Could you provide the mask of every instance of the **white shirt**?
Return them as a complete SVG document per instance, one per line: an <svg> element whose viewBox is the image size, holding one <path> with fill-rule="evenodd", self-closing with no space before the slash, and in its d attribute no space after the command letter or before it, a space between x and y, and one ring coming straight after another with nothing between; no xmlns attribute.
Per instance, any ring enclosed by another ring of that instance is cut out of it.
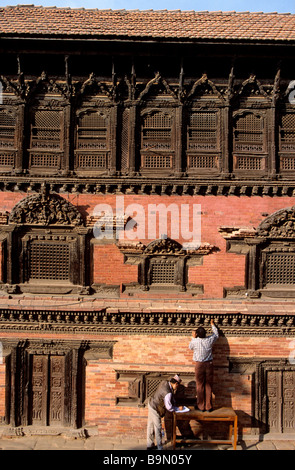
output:
<svg viewBox="0 0 295 470"><path fill-rule="evenodd" d="M189 349L193 350L193 360L197 362L202 362L209 361L213 359L212 352L212 348L214 343L218 338L219 336L217 327L214 325L212 325L212 329L213 333L210 337L201 338L197 337L192 339L189 345Z"/></svg>

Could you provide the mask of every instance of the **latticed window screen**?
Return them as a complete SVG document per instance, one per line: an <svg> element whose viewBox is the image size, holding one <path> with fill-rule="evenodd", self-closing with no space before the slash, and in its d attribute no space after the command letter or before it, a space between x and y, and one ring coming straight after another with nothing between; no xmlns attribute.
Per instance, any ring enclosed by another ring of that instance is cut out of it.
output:
<svg viewBox="0 0 295 470"><path fill-rule="evenodd" d="M170 155L158 155L148 154L150 155L145 155L143 158L144 165L142 165L146 168L170 168L172 165L172 156Z"/></svg>
<svg viewBox="0 0 295 470"><path fill-rule="evenodd" d="M285 170L294 171L295 169L295 156L281 156L280 160L281 164L281 170Z"/></svg>
<svg viewBox="0 0 295 470"><path fill-rule="evenodd" d="M38 148L54 150L61 150L62 146L62 112L55 110L36 110L33 116L31 128L31 148L35 149Z"/></svg>
<svg viewBox="0 0 295 470"><path fill-rule="evenodd" d="M109 120L108 115L97 111L93 111L86 114L81 115L78 120L76 151L76 166L82 169L93 168L102 169L107 167L108 159L109 141L108 134Z"/></svg>
<svg viewBox="0 0 295 470"><path fill-rule="evenodd" d="M15 160L15 153L13 150L15 147L15 136L16 120L15 116L11 114L5 110L0 110L0 167L13 167Z"/></svg>
<svg viewBox="0 0 295 470"><path fill-rule="evenodd" d="M280 151L285 153L280 155L280 169L286 171L295 171L295 113L288 113L281 116L280 131Z"/></svg>
<svg viewBox="0 0 295 470"><path fill-rule="evenodd" d="M239 156L238 155L237 160L236 168L240 170L260 170L264 169L264 159L258 156Z"/></svg>
<svg viewBox="0 0 295 470"><path fill-rule="evenodd" d="M188 167L191 168L202 169L211 168L213 169L218 167L218 157L215 152L218 150L218 116L216 112L205 112L201 111L199 112L194 112L190 113L187 126L187 141L188 161Z"/></svg>
<svg viewBox="0 0 295 470"><path fill-rule="evenodd" d="M34 167L59 168L60 166L60 155L40 152L36 153L35 152L31 152L30 157L31 166Z"/></svg>
<svg viewBox="0 0 295 470"><path fill-rule="evenodd" d="M164 379L160 377L147 377L146 380L146 391L145 398L149 398L152 396L153 396L157 389L160 384Z"/></svg>
<svg viewBox="0 0 295 470"><path fill-rule="evenodd" d="M188 137L188 150L204 150L204 147L199 145L199 143L211 143L206 149L210 150L217 147L217 114L214 112L195 112L190 114L189 120Z"/></svg>
<svg viewBox="0 0 295 470"><path fill-rule="evenodd" d="M210 155L202 154L204 155L190 155L189 160L189 167L192 168L216 168L217 166L217 157L213 155L208 154Z"/></svg>
<svg viewBox="0 0 295 470"><path fill-rule="evenodd" d="M69 281L70 275L70 254L69 245L63 243L57 244L52 243L36 242L29 245L29 279L34 280L44 280Z"/></svg>
<svg viewBox="0 0 295 470"><path fill-rule="evenodd" d="M237 119L235 125L235 138L236 142L255 143L263 143L263 119L259 116L252 114L247 114L238 118Z"/></svg>
<svg viewBox="0 0 295 470"><path fill-rule="evenodd" d="M145 116L143 120L142 135L142 149L145 150L153 149L156 150L170 150L172 147L172 143L171 139L172 135L172 118L170 115L158 112L151 115Z"/></svg>
<svg viewBox="0 0 295 470"><path fill-rule="evenodd" d="M150 279L150 284L164 285L167 284L174 284L175 282L175 264L176 263L169 261L164 260L162 261L155 262L151 264Z"/></svg>
<svg viewBox="0 0 295 470"><path fill-rule="evenodd" d="M264 279L264 285L295 285L295 255L287 253L268 253L266 256L266 265Z"/></svg>
<svg viewBox="0 0 295 470"><path fill-rule="evenodd" d="M284 142L291 142L295 143L295 113L287 113L281 117L281 141Z"/></svg>
<svg viewBox="0 0 295 470"><path fill-rule="evenodd" d="M107 116L97 112L91 112L91 113L80 116L78 122L78 138L77 147L78 149L95 150L106 150L108 146L107 141L108 121Z"/></svg>
<svg viewBox="0 0 295 470"><path fill-rule="evenodd" d="M2 149L5 148L13 148L15 144L14 142L15 136L15 132L16 120L15 116L4 110L0 110L0 146Z"/></svg>

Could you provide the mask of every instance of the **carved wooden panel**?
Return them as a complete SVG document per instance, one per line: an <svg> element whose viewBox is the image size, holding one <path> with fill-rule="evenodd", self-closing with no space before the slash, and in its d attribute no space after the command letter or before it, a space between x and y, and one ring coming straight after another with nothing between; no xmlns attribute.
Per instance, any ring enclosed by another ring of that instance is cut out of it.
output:
<svg viewBox="0 0 295 470"><path fill-rule="evenodd" d="M202 292L202 287L192 284L188 284L188 270L189 266L198 265L201 263L202 255L210 253L214 248L210 245L202 246L198 248L187 251L177 242L169 238L163 238L152 241L146 246L141 243L134 244L130 243L125 244L119 243L118 247L124 254L124 262L130 264L134 264L139 266L138 275L138 283L133 286L124 285L124 289L135 289L142 288L143 290L164 288L162 289L172 289L183 291L187 290L191 292Z"/></svg>
<svg viewBox="0 0 295 470"><path fill-rule="evenodd" d="M47 426L60 426L64 424L65 408L65 356L33 354L31 358L31 376L30 383L31 391L29 403L29 424Z"/></svg>
<svg viewBox="0 0 295 470"><path fill-rule="evenodd" d="M32 355L31 360L31 393L29 405L29 423L33 425L47 425L47 410L48 402L47 398L48 364L48 357L40 355Z"/></svg>
<svg viewBox="0 0 295 470"><path fill-rule="evenodd" d="M283 425L283 429L285 433L295 433L295 371L284 371L283 376L283 414L282 419Z"/></svg>
<svg viewBox="0 0 295 470"><path fill-rule="evenodd" d="M276 370L269 370L267 373L267 378L268 422L269 432L278 433L295 433L295 370L284 370L280 371Z"/></svg>
<svg viewBox="0 0 295 470"><path fill-rule="evenodd" d="M54 426L55 425L62 425L64 421L65 407L65 356L49 356L50 363L49 372L49 402L48 425Z"/></svg>
<svg viewBox="0 0 295 470"><path fill-rule="evenodd" d="M280 432L281 398L280 376L280 372L274 371L267 371L267 386L268 408L268 425L271 432Z"/></svg>

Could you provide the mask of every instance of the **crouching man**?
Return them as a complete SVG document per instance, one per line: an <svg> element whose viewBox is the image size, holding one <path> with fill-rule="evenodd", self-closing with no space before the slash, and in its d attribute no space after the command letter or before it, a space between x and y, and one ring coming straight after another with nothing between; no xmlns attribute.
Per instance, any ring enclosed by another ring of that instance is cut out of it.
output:
<svg viewBox="0 0 295 470"><path fill-rule="evenodd" d="M148 405L148 414L147 437L147 450L154 448L154 438L155 438L158 449L163 449L162 440L162 425L161 418L165 416L166 411L171 412L182 409L184 407L176 407L175 396L174 396L181 381L180 376L176 375L169 380L161 382L154 394L150 399Z"/></svg>

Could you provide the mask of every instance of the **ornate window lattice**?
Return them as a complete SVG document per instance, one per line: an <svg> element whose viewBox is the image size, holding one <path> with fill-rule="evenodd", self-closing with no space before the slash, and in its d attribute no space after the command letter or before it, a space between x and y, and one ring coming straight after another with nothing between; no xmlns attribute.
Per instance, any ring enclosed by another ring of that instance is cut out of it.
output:
<svg viewBox="0 0 295 470"><path fill-rule="evenodd" d="M68 281L70 274L70 254L69 245L60 243L61 244L38 242L40 243L31 243L29 249L29 280L39 280Z"/></svg>
<svg viewBox="0 0 295 470"><path fill-rule="evenodd" d="M260 170L264 169L264 160L262 157L258 156L238 156L236 159L236 168L240 170Z"/></svg>
<svg viewBox="0 0 295 470"><path fill-rule="evenodd" d="M266 256L266 265L265 269L264 282L265 286L270 285L295 285L295 254L275 253L268 253Z"/></svg>
<svg viewBox="0 0 295 470"><path fill-rule="evenodd" d="M150 274L149 280L150 285L170 285L175 283L175 262L164 260L159 261L151 263Z"/></svg>
<svg viewBox="0 0 295 470"><path fill-rule="evenodd" d="M295 171L295 113L286 113L281 116L279 137L280 139L280 169L284 171Z"/></svg>
<svg viewBox="0 0 295 470"><path fill-rule="evenodd" d="M15 116L4 110L0 110L0 144L1 148L13 148L14 146L15 131L16 121Z"/></svg>
<svg viewBox="0 0 295 470"><path fill-rule="evenodd" d="M218 167L218 157L216 153L218 149L218 116L216 112L196 112L191 112L189 116L187 130L187 141L188 167L191 168L201 169L208 168L212 169Z"/></svg>
<svg viewBox="0 0 295 470"><path fill-rule="evenodd" d="M16 119L15 115L10 113L5 110L0 110L0 167L13 167L15 160L15 152L11 150L15 149L15 137Z"/></svg>
<svg viewBox="0 0 295 470"><path fill-rule="evenodd" d="M153 112L155 113L144 116L142 122L142 140L141 144L142 156L142 167L151 169L164 168L172 168L173 166L173 146L172 134L173 120L172 116L163 112Z"/></svg>
<svg viewBox="0 0 295 470"><path fill-rule="evenodd" d="M38 168L59 169L61 165L61 159L63 144L62 145L63 139L63 113L59 110L38 109L33 112L31 123L30 155L30 168Z"/></svg>
<svg viewBox="0 0 295 470"><path fill-rule="evenodd" d="M31 131L31 148L42 148L60 150L61 148L61 112L53 110L36 110L33 116Z"/></svg>
<svg viewBox="0 0 295 470"><path fill-rule="evenodd" d="M190 155L189 158L189 167L192 168L197 168L201 169L202 168L217 168L218 163L218 157L214 155Z"/></svg>
<svg viewBox="0 0 295 470"><path fill-rule="evenodd" d="M237 117L234 124L234 168L237 170L250 171L265 170L265 156L263 154L265 148L264 137L264 121L263 117L248 112L247 114Z"/></svg>
<svg viewBox="0 0 295 470"><path fill-rule="evenodd" d="M106 168L108 163L109 141L109 119L107 114L95 111L91 111L91 112L80 115L78 119L76 142L76 167L82 169L102 169Z"/></svg>
<svg viewBox="0 0 295 470"><path fill-rule="evenodd" d="M216 150L217 146L217 116L215 112L195 112L190 114L188 133L188 149L199 150ZM210 142L210 145L201 145L206 142Z"/></svg>
<svg viewBox="0 0 295 470"><path fill-rule="evenodd" d="M145 155L143 158L144 165L143 166L147 168L170 168L172 165L171 161L172 157L169 155Z"/></svg>
<svg viewBox="0 0 295 470"><path fill-rule="evenodd" d="M237 119L235 125L235 134L236 150L244 150L248 151L250 146L252 146L252 143L261 144L261 148L259 145L255 145L254 149L257 151L263 150L262 146L263 142L263 121L261 117L253 114L247 114L244 116L242 116ZM245 147L241 144L246 144L246 149Z"/></svg>

